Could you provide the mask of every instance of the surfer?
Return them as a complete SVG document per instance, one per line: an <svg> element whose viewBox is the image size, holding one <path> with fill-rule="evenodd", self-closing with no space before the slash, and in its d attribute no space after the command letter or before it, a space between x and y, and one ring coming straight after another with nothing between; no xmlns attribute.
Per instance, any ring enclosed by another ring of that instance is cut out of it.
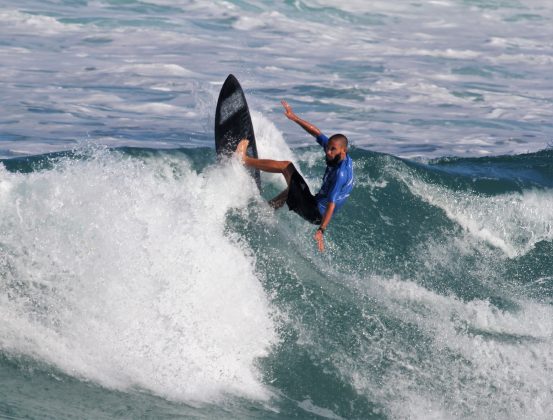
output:
<svg viewBox="0 0 553 420"><path fill-rule="evenodd" d="M263 171L283 174L287 184L287 188L268 202L276 210L286 203L291 211L295 212L308 221L319 226L314 236L320 251L324 251L324 234L334 213L340 209L350 194L353 187L353 168L351 157L347 154L348 148L348 139L343 134L335 134L328 138L314 125L298 117L287 102L283 100L281 102L285 110L285 116L316 138L317 142L324 148L327 166L320 191L313 196L306 182L290 161L280 161L265 159L257 159L246 155L248 140L244 139L238 144L236 152L246 166L255 168Z"/></svg>

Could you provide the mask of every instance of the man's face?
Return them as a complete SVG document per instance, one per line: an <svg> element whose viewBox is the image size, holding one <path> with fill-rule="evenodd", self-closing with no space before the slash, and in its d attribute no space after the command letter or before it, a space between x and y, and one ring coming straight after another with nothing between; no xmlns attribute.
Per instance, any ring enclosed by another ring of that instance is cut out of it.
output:
<svg viewBox="0 0 553 420"><path fill-rule="evenodd" d="M326 157L327 161L332 161L337 158L336 157L336 156L340 156L340 160L345 157L346 151L346 150L342 142L338 141L329 141L329 142L326 149Z"/></svg>

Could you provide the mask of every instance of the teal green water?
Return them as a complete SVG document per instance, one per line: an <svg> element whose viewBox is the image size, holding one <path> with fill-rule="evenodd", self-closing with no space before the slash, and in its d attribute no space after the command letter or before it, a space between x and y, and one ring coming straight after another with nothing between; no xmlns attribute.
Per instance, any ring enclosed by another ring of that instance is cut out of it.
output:
<svg viewBox="0 0 553 420"><path fill-rule="evenodd" d="M354 148L351 152L356 172L356 189L327 232L327 252L319 255L312 240L313 228L285 209L274 213L263 203L280 189L276 181L265 179L261 198L251 184L245 198L222 178L201 178L219 174L211 149L87 151L5 160L0 179L3 209L0 224L0 297L5 322L0 330L0 414L14 418L417 418L433 415L439 418L491 418L540 417L551 412L553 277L552 152L489 158L453 158L416 162ZM220 182L231 199L220 225L216 215L197 215L186 199L205 209L195 192L208 197L214 192L206 181ZM304 175L315 189L325 164L315 148L294 150ZM208 220L207 226L188 225L183 232L160 209L174 206L180 222ZM57 223L53 217L62 218L66 230L56 239L42 223ZM135 304L132 293L141 295L139 303L148 316L129 319ZM183 250L188 266L170 253L176 243L192 244ZM227 382L225 369L248 358L251 344L257 348ZM247 293L232 295L250 271L253 277ZM157 223L133 225L140 214L159 218ZM230 288L222 279L238 265L242 274L232 278ZM39 202L45 190L57 197L44 207ZM211 244L206 237L215 235L219 242L229 240L230 248ZM254 371L255 383L247 380L246 372ZM142 235L141 247L130 234ZM210 376L213 365L222 373ZM235 318L227 323L219 314ZM221 346L225 357L212 349ZM158 302L151 313L148 302ZM42 222L30 223L29 215Z"/></svg>

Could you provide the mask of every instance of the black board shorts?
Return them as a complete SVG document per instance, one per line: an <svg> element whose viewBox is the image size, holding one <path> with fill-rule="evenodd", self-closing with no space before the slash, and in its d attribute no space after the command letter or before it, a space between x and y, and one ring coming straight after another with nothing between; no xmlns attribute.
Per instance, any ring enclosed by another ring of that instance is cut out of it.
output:
<svg viewBox="0 0 553 420"><path fill-rule="evenodd" d="M321 215L319 211L315 197L311 193L307 184L301 175L295 170L291 178L286 202L290 211L293 211L306 220L314 224L320 224L322 219Z"/></svg>

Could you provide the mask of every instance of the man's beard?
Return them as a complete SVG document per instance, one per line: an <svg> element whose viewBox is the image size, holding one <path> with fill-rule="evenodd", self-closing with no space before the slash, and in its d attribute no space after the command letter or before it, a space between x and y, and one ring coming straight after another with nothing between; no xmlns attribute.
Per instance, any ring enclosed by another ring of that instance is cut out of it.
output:
<svg viewBox="0 0 553 420"><path fill-rule="evenodd" d="M340 155L336 155L334 158L330 159L326 156L325 155L326 165L329 167L337 167L341 160L341 156Z"/></svg>

